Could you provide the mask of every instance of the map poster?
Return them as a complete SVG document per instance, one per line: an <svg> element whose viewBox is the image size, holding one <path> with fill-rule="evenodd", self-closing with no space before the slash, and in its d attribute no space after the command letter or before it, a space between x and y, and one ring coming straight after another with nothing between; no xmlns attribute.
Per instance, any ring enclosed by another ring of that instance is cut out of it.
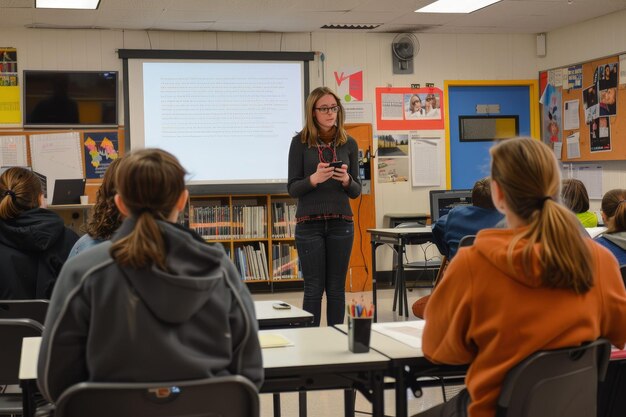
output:
<svg viewBox="0 0 626 417"><path fill-rule="evenodd" d="M89 132L84 134L85 159L85 173L87 179L103 179L104 173L111 162L119 157L119 145L117 132Z"/></svg>

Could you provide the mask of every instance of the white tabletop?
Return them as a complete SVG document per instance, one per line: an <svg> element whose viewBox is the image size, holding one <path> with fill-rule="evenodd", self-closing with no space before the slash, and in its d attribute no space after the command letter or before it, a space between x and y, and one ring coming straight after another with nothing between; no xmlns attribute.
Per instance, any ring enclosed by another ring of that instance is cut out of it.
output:
<svg viewBox="0 0 626 417"><path fill-rule="evenodd" d="M312 314L290 304L291 308L287 309L277 309L273 308L273 305L279 303L284 303L279 300L266 300L264 301L254 301L256 316L258 321L267 320L286 319L295 318L293 319L302 318L313 318Z"/></svg>
<svg viewBox="0 0 626 417"><path fill-rule="evenodd" d="M416 320L412 321L387 323L373 323L370 344L371 348L385 355L392 359L397 359L420 358L424 356L421 345L421 336L425 322L422 320ZM420 337L418 345L410 345L390 336L394 332L386 328L385 324L392 324L396 326L403 322L406 327L416 329ZM344 333L347 333L347 325L337 325L337 329Z"/></svg>
<svg viewBox="0 0 626 417"><path fill-rule="evenodd" d="M41 337L25 337L23 340L20 362L19 373L19 380L37 379L37 364L41 341Z"/></svg>
<svg viewBox="0 0 626 417"><path fill-rule="evenodd" d="M279 334L291 341L294 345L275 348L266 348L262 350L264 369L274 369L296 367L308 367L313 366L354 364L372 362L388 362L389 358L372 349L366 353L353 353L348 350L348 336L332 327L308 327L304 328L264 330L258 333Z"/></svg>
<svg viewBox="0 0 626 417"><path fill-rule="evenodd" d="M375 234L392 234L396 235L413 234L425 234L432 235L432 229L429 225L424 227L404 228L381 228L367 229L367 232Z"/></svg>

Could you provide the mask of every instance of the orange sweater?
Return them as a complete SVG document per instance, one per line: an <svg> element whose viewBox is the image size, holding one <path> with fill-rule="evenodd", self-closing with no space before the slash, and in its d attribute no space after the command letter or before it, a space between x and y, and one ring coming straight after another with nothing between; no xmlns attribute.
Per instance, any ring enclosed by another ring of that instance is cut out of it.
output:
<svg viewBox="0 0 626 417"><path fill-rule="evenodd" d="M540 269L538 258L532 261L532 275L526 276L523 272L520 246L513 251L514 269L509 268L506 257L508 244L519 230L503 229L491 229L479 232L473 246L461 250L448 267L441 282L431 296L425 311L426 325L423 338L424 355L434 362L452 364L470 364L465 381L472 400L469 410L469 417L493 417L502 382L507 372L523 359L535 351L576 345L602 337L608 338L616 346L623 348L626 338L626 294L617 263L609 251L587 238L594 265L594 287L582 296L568 290L543 288L539 276Z"/></svg>

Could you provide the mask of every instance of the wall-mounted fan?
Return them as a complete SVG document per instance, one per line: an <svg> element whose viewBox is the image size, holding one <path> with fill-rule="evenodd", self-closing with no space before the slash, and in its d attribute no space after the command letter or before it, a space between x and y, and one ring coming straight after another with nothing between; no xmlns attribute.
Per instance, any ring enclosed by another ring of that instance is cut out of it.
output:
<svg viewBox="0 0 626 417"><path fill-rule="evenodd" d="M419 42L414 34L410 33L402 33L395 36L391 46L392 52L393 74L413 74L413 63L414 57L419 53L420 46Z"/></svg>

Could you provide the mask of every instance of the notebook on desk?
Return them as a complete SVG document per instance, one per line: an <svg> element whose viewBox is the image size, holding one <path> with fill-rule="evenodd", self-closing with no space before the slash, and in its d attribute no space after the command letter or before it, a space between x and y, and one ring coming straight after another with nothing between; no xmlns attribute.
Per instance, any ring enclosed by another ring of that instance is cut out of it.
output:
<svg viewBox="0 0 626 417"><path fill-rule="evenodd" d="M81 178L82 179L59 179L55 180L54 192L52 201L52 205L59 205L80 204L80 196L84 194L86 180Z"/></svg>

